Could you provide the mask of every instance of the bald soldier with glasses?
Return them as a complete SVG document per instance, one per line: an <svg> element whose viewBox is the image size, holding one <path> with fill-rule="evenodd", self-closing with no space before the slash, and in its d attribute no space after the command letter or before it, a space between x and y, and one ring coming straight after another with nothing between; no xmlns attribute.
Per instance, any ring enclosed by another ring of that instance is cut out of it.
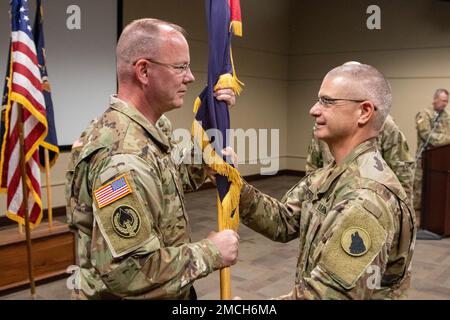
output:
<svg viewBox="0 0 450 320"><path fill-rule="evenodd" d="M415 162L410 152L409 146L405 136L393 119L391 115L387 115L385 122L377 138L377 146L383 158L396 175L403 187L410 201L412 202L414 177ZM320 168L324 167L329 164L334 160L326 143L317 139L313 133L311 141L308 147L308 153L306 161L306 173L309 173ZM329 105L336 103L340 100L355 102L362 102L361 100L333 99L319 99L319 103Z"/></svg>
<svg viewBox="0 0 450 320"><path fill-rule="evenodd" d="M179 158L177 144L172 138L172 125L164 113L182 107L188 86L195 79L190 69L190 56L184 30L179 26L156 19L142 19L131 22L123 31L116 48L117 61L118 93L110 97L109 106L99 119L91 123L72 148L71 162L66 175L66 193L68 223L77 234L77 249L80 272L79 284L74 293L74 298L83 299L196 299L193 282L223 267L236 263L239 237L232 229L214 233L199 241L191 242L189 221L184 202L184 190L196 190L206 179L206 165L174 162ZM229 87L215 91L216 99L225 101L230 107L235 101L235 95ZM191 157L190 149L182 156Z"/></svg>
<svg viewBox="0 0 450 320"><path fill-rule="evenodd" d="M252 229L275 241L284 242L299 238L299 253L295 282L290 293L277 298L284 299L394 299L404 297L410 284L411 266L416 231L414 215L407 196L397 177L383 159L377 148L376 139L390 110L392 98L390 85L381 73L372 66L361 64L351 64L336 67L325 76L318 94L319 99L310 110L310 115L315 118L314 136L328 145L334 160L328 165L309 174L290 189L280 201L266 195L244 181L240 202L241 221Z"/></svg>

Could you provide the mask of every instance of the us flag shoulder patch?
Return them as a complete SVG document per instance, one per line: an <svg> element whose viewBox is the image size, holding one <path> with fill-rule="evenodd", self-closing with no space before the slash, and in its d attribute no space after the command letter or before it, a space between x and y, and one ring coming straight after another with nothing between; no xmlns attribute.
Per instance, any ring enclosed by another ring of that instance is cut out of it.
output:
<svg viewBox="0 0 450 320"><path fill-rule="evenodd" d="M121 198L133 192L125 176L120 176L111 182L102 186L96 190L94 192L95 199L97 203L99 209L107 205L112 203Z"/></svg>

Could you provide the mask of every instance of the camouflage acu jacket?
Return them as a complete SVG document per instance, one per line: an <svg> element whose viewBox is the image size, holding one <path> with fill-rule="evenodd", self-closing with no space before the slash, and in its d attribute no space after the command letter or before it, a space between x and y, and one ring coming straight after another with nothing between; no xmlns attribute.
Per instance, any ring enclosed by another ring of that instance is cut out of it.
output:
<svg viewBox="0 0 450 320"><path fill-rule="evenodd" d="M395 175L382 158L376 146L375 140L371 139L361 144L348 155L340 165L331 164L308 175L297 184L279 201L264 194L246 183L242 189L240 207L241 221L254 230L275 241L284 242L299 238L299 255L294 289L289 295L280 297L288 299L389 299L403 296L410 283L411 263L415 239L415 218L404 191Z"/></svg>
<svg viewBox="0 0 450 320"><path fill-rule="evenodd" d="M429 107L420 112L416 116L416 125L418 136L418 146L417 150L419 151L428 138L429 135L431 134L430 140L429 139L428 147L435 147L443 145L450 143L450 118L448 112L444 109L437 122L435 130L431 133L431 131L433 127L433 120L435 119L436 113L432 107Z"/></svg>
<svg viewBox="0 0 450 320"><path fill-rule="evenodd" d="M154 126L133 107L112 96L110 108L97 120L91 123L74 146L66 180L67 211L69 224L77 231L77 251L80 269L82 297L97 299L107 298L138 299L188 299L193 281L221 267L221 257L217 248L207 239L191 244L189 221L185 208L183 189L195 189L206 179L202 165L176 165L171 154L177 150L170 139L171 129L169 120L164 117Z"/></svg>
<svg viewBox="0 0 450 320"><path fill-rule="evenodd" d="M388 115L379 135L377 138L377 145L383 158L396 175L406 192L409 199L412 199L413 186L415 163L414 159L410 153L408 144L406 138L394 121L392 117ZM308 149L308 154L306 162L306 171L307 173L327 165L334 160L332 155L326 143L317 139L313 136L311 143Z"/></svg>

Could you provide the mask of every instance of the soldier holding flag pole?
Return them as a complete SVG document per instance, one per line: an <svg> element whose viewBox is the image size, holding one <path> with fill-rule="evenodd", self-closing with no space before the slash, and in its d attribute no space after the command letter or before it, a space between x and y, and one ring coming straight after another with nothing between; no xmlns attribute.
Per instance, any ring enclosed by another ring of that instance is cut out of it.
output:
<svg viewBox="0 0 450 320"><path fill-rule="evenodd" d="M174 153L178 153L177 142L171 137L172 129L171 123L164 113L182 107L188 85L195 80L190 68L190 53L184 30L177 25L156 19L141 19L131 22L123 31L116 47L118 82L118 94L112 96L106 111L84 131L72 147L72 156L66 176L66 192L68 223L77 233L81 288L75 289L74 297L84 299L195 299L194 281L214 271L236 263L239 237L233 229L214 232L198 242L191 242L189 220L184 203L184 190L196 190L206 179L206 165L175 161ZM233 105L236 99L233 89L216 89L216 99L225 101L227 105ZM191 156L191 149L184 153L186 160Z"/></svg>

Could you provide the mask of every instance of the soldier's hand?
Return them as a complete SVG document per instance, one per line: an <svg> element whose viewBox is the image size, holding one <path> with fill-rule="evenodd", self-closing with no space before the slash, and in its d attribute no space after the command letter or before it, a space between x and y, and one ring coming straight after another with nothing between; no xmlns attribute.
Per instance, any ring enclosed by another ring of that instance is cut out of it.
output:
<svg viewBox="0 0 450 320"><path fill-rule="evenodd" d="M235 168L239 167L238 166L238 157L233 148L229 146L228 146L221 151L222 155L226 157L231 159L231 161Z"/></svg>
<svg viewBox="0 0 450 320"><path fill-rule="evenodd" d="M217 98L215 99L226 102L226 103L230 109L232 107L235 105L235 95L234 91L230 88L226 88L222 89L219 89L214 92L214 96Z"/></svg>
<svg viewBox="0 0 450 320"><path fill-rule="evenodd" d="M230 266L235 264L237 260L238 253L239 239L239 235L233 230L228 229L218 232L211 232L207 238L214 243L214 244L218 249L221 254L224 267L225 266Z"/></svg>

